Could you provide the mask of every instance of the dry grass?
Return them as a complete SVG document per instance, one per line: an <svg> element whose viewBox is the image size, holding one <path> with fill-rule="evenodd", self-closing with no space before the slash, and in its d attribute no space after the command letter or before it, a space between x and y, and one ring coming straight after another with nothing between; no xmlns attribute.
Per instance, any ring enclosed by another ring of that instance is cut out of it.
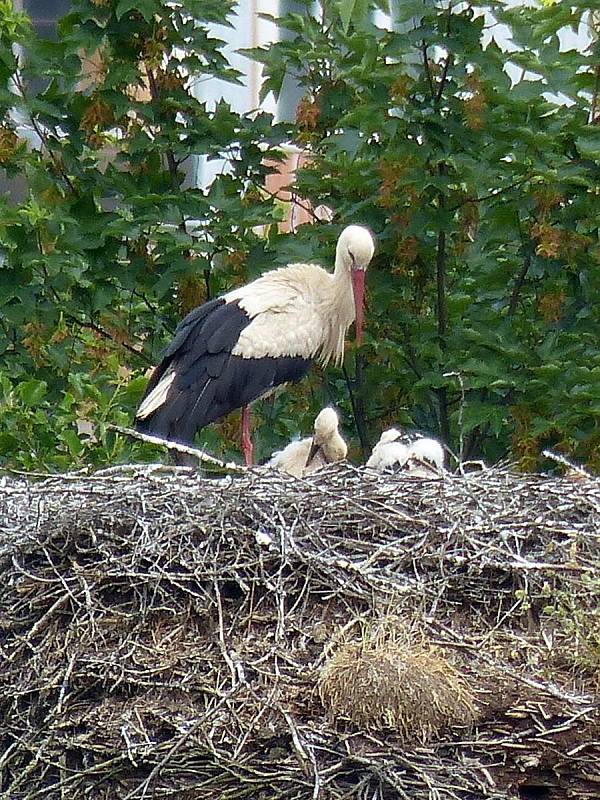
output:
<svg viewBox="0 0 600 800"><path fill-rule="evenodd" d="M347 641L336 648L319 675L318 686L321 699L332 719L348 719L358 728L366 731L392 729L406 743L426 742L446 728L458 726L464 729L470 727L475 717L474 697L467 681L450 662L441 648L433 645L422 634L410 631L393 619L385 619L372 630L364 625L360 641Z"/></svg>

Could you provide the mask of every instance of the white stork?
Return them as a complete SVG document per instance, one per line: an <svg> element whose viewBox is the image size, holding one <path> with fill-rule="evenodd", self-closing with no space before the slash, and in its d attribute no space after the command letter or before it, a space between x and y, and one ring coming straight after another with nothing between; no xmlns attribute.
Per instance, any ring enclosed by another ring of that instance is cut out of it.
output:
<svg viewBox="0 0 600 800"><path fill-rule="evenodd" d="M433 473L444 471L444 451L440 442L433 438L402 432L394 427L383 432L365 466L382 471L390 469L399 470L406 470L408 474L425 477Z"/></svg>
<svg viewBox="0 0 600 800"><path fill-rule="evenodd" d="M394 428L392 428L383 432L379 440L373 449L370 457L365 466L381 471L389 469L402 469L407 464L409 457L409 446L401 441L402 436L401 432Z"/></svg>
<svg viewBox="0 0 600 800"><path fill-rule="evenodd" d="M338 415L332 407L326 407L316 416L314 424L314 436L291 442L284 449L273 454L267 465L284 472L299 477L312 473L328 464L344 460L347 454L347 444L339 432L339 422Z"/></svg>
<svg viewBox="0 0 600 800"><path fill-rule="evenodd" d="M410 458L440 471L444 470L444 462L445 460L443 447L439 441L433 438L427 437L420 437L410 445Z"/></svg>
<svg viewBox="0 0 600 800"><path fill-rule="evenodd" d="M325 366L332 359L337 365L343 361L345 335L352 322L356 320L356 340L360 345L362 337L365 271L374 253L374 242L369 230L352 224L343 230L337 242L334 273L330 273L316 264L293 264L269 272L252 282L197 307L183 319L152 376L136 415L136 427L141 431L174 441L192 444L196 431L242 406L242 448L247 465L252 464L252 444L249 431L249 404L279 385L300 380L315 359Z"/></svg>

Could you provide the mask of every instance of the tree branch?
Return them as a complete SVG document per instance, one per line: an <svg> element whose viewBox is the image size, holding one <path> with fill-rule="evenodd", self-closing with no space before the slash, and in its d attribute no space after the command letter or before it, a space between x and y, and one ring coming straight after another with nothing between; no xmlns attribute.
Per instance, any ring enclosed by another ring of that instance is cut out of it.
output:
<svg viewBox="0 0 600 800"><path fill-rule="evenodd" d="M35 132L38 136L56 171L62 178L72 193L77 197L78 193L68 175L52 151L49 145L48 138L44 129L39 124L30 111L28 117ZM20 95L25 102L27 102L25 86L18 71L13 77Z"/></svg>
<svg viewBox="0 0 600 800"><path fill-rule="evenodd" d="M427 51L428 46L423 39L421 50L423 57L423 61L426 75L429 85L432 97L435 101L436 92L432 74L431 71Z"/></svg>
<svg viewBox="0 0 600 800"><path fill-rule="evenodd" d="M365 415L364 404L360 390L362 387L362 372L363 364L361 355L357 353L355 357L355 380L352 381L345 365L342 365L343 374L347 385L355 423L355 425L361 446L363 458L366 461L370 453L370 443L368 438ZM354 390L355 387L358 391L358 397Z"/></svg>
<svg viewBox="0 0 600 800"><path fill-rule="evenodd" d="M525 282L526 277L531 265L531 261L534 249L533 244L530 238L524 231L521 222L520 214L517 211L517 223L521 242L521 246L523 253L523 264L516 281L511 294L511 298L509 303L508 316L512 317L516 311L520 294Z"/></svg>
<svg viewBox="0 0 600 800"><path fill-rule="evenodd" d="M436 256L436 299L437 329L440 348L443 353L446 349L447 343L446 339L448 327L448 313L446 291L446 230L440 229L438 233ZM445 387L440 387L436 391L439 407L440 430L445 443L450 444L450 431L447 392ZM440 192L438 201L440 210L445 210L445 196ZM440 175L444 175L444 166L440 163L439 170Z"/></svg>
<svg viewBox="0 0 600 800"><path fill-rule="evenodd" d="M178 190L179 184L177 165L173 151L171 149L167 149L165 154L173 188ZM146 64L146 72L147 72L151 98L154 104L158 104L160 99L160 92L153 72Z"/></svg>
<svg viewBox="0 0 600 800"><path fill-rule="evenodd" d="M438 89L434 97L434 104L437 108L441 99L447 78L448 72L449 67L451 59L451 54L448 52L441 75L439 84Z"/></svg>
<svg viewBox="0 0 600 800"><path fill-rule="evenodd" d="M80 320L73 314L67 311L63 310L64 316L72 323L80 327L92 330L114 343L117 344L130 352L150 366L152 366L152 362L142 351L138 350L125 341L119 341L104 328L90 320ZM57 291L51 284L45 264L41 263L41 268L44 278L44 285L54 300L58 308L62 308L62 299ZM44 250L39 230L36 230L37 245L41 256L44 256Z"/></svg>
<svg viewBox="0 0 600 800"><path fill-rule="evenodd" d="M529 180L531 176L530 173L522 178L498 190L490 192L479 197L472 197L468 196L447 209L452 212L453 212L470 203L474 204L482 202L489 199L493 199L521 186Z"/></svg>
<svg viewBox="0 0 600 800"><path fill-rule="evenodd" d="M75 316L67 312L64 312L67 319L78 326L92 330L114 343L117 344L140 359L150 367L153 363L142 351L138 350L127 342L118 340L105 329L101 326L91 321L84 321L80 320Z"/></svg>
<svg viewBox="0 0 600 800"><path fill-rule="evenodd" d="M518 303L520 293L522 289L529 269L531 265L531 247L527 247L524 255L523 264L512 291L509 304L508 315L510 317L514 316Z"/></svg>
<svg viewBox="0 0 600 800"><path fill-rule="evenodd" d="M418 360L415 348L410 340L409 334L406 326L402 325L400 328L404 341L404 359L419 381L422 377L422 372L418 364Z"/></svg>
<svg viewBox="0 0 600 800"><path fill-rule="evenodd" d="M546 449L542 451L542 455L547 458L566 467L570 470L572 470L585 477L590 478L595 477L586 470L583 467L572 462L561 454Z"/></svg>
<svg viewBox="0 0 600 800"><path fill-rule="evenodd" d="M443 441L449 446L450 444L450 430L447 393L446 387L439 387L433 391L438 399L440 433Z"/></svg>
<svg viewBox="0 0 600 800"><path fill-rule="evenodd" d="M263 185L251 178L250 182L262 192L263 192L272 200L278 200L281 202L286 202L293 203L311 216L315 222L323 222L315 213L311 205L306 205L295 195L293 199L285 199L279 196L278 192L283 191L291 193L291 184L274 192L269 190Z"/></svg>
<svg viewBox="0 0 600 800"><path fill-rule="evenodd" d="M600 89L600 63L595 68L595 78L590 111L589 120L588 119L589 124L596 124L596 119L598 96Z"/></svg>
<svg viewBox="0 0 600 800"><path fill-rule="evenodd" d="M109 424L107 428L123 435L138 439L148 443L164 447L170 450L187 455L191 455L201 461L215 465L222 469L239 472L244 472L247 468L233 462L225 462L199 449L179 443L170 441L156 436L141 433L133 429L115 425Z"/></svg>
<svg viewBox="0 0 600 800"><path fill-rule="evenodd" d="M446 343L445 339L447 331L448 317L446 291L446 230L440 229L438 233L436 253L436 304L438 336L441 349L445 349ZM440 210L445 210L445 196L439 193L439 206ZM440 164L440 174L443 174L443 168Z"/></svg>
<svg viewBox="0 0 600 800"><path fill-rule="evenodd" d="M437 90L436 90L427 55L427 45L423 40L422 47L422 51L424 59L424 64L431 92L434 105L437 109L443 93L447 79L449 67L452 59L452 53L448 50L445 60ZM452 16L452 3L450 2L448 6L448 12L446 30L446 36L449 36Z"/></svg>

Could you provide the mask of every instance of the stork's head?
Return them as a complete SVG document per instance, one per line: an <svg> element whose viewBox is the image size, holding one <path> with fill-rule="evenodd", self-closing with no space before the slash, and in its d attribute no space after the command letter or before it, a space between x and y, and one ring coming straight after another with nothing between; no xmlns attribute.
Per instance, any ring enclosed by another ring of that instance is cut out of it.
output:
<svg viewBox="0 0 600 800"><path fill-rule="evenodd" d="M314 434L307 463L311 462L318 450L322 450L326 463L332 463L346 459L347 454L347 445L343 438L339 432L339 419L335 410L330 407L325 407L315 419L314 428Z"/></svg>
<svg viewBox="0 0 600 800"><path fill-rule="evenodd" d="M378 445L389 444L387 443L395 442L400 440L402 436L401 432L397 428L392 428L387 430L382 433L378 442Z"/></svg>
<svg viewBox="0 0 600 800"><path fill-rule="evenodd" d="M321 443L332 436L337 430L339 423L338 416L335 410L331 407L325 407L318 415L315 419L314 426L314 438L317 443Z"/></svg>
<svg viewBox="0 0 600 800"><path fill-rule="evenodd" d="M343 230L338 240L336 251L336 266L341 263L344 267L350 271L354 296L356 336L357 344L361 345L363 324L365 272L374 254L375 244L371 233L364 227L356 225L350 225Z"/></svg>

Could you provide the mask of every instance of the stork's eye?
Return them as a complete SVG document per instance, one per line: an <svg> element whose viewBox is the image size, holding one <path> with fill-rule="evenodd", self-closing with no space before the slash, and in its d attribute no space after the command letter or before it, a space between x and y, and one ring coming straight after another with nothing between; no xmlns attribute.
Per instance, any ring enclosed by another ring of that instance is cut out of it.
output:
<svg viewBox="0 0 600 800"><path fill-rule="evenodd" d="M352 265L355 266L356 262L356 260L354 255L348 248L348 254L352 262Z"/></svg>

